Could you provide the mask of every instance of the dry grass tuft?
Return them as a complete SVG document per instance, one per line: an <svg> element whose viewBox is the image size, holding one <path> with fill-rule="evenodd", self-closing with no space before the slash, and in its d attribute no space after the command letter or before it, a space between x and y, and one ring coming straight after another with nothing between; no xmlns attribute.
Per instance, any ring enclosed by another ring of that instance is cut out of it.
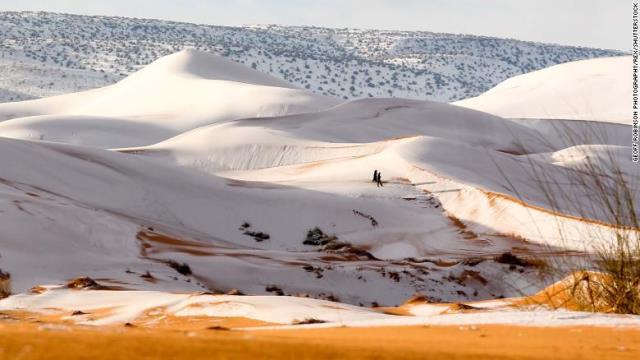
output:
<svg viewBox="0 0 640 360"><path fill-rule="evenodd" d="M1 270L0 271L0 299L7 297L11 295L11 278L10 274Z"/></svg>
<svg viewBox="0 0 640 360"><path fill-rule="evenodd" d="M568 236L571 231L560 218L569 218L585 224L580 240L587 255L578 261L570 256L558 256L550 268L552 279L566 278L534 297L550 304L567 306L581 310L598 311L627 314L640 314L640 220L638 214L638 181L634 174L628 174L622 162L631 160L619 156L612 147L599 147L597 152L592 152L580 144L609 144L606 128L594 123L590 127L577 132L569 126L555 129L565 148L572 147L580 156L562 168L552 166L547 162L528 157L521 164L522 170L529 175L534 188L541 194L550 208L559 237L567 247L576 241ZM517 195L520 201L526 202L526 197L522 195L518 185L511 182L507 175L498 167L508 185L508 190ZM557 145L548 144L549 148L556 150Z"/></svg>

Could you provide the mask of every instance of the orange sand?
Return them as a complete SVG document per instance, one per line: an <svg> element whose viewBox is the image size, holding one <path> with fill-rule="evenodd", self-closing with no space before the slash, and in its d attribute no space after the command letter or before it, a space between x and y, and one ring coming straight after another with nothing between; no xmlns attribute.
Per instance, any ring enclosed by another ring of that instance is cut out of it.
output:
<svg viewBox="0 0 640 360"><path fill-rule="evenodd" d="M231 359L351 359L362 358L389 359L393 358L418 359L640 359L640 329L630 329L586 327L556 328L535 328L504 326L426 327L397 327L361 329L349 328L307 330L270 330L248 331L202 330L186 331L132 327L109 327L97 328L58 324L51 326L21 321L11 322L0 322L0 359L77 359L81 358L102 359L161 359L165 358L208 359L214 358Z"/></svg>

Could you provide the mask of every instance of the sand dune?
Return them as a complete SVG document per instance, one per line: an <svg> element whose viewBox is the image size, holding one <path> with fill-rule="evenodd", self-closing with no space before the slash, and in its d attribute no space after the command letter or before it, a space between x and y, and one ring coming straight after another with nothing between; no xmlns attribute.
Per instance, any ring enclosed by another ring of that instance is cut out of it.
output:
<svg viewBox="0 0 640 360"><path fill-rule="evenodd" d="M579 314L543 309L490 308L477 301L534 294L546 286L539 277L541 263L555 254L571 251L590 251L613 237L616 223L604 209L589 202L591 189L571 181L589 164L623 160L630 152L627 136L631 127L623 121L618 90L602 95L605 86L619 89L619 70L628 58L602 59L566 64L512 79L484 95L455 104L401 99L364 99L346 102L316 95L212 55L189 50L162 58L118 83L105 88L44 99L0 105L0 207L1 269L11 273L14 295L0 302L2 310L41 313L48 308L62 309L63 320L98 325L140 321L146 325L166 315L170 323L183 316L201 321L203 317L241 319L244 323L285 327L310 317L323 322L299 327L473 324L482 323L560 325L638 325L638 318ZM89 276L104 287L131 291L65 290L57 287L78 276ZM421 304L385 312L377 307L397 307L417 292L433 303L463 302L473 308ZM636 167L623 165L621 175L637 198L640 175ZM559 102L550 98L549 85L590 104ZM547 193L534 179L539 170L556 186ZM505 253L523 258L517 265L500 260ZM371 181L374 168L382 172L382 188ZM222 296L196 293L245 293L258 296ZM79 309L93 316L70 317L68 313ZM27 292L34 286L46 286L37 295ZM610 174L603 173L597 178L611 182ZM592 242L584 233L600 233ZM524 261L531 256L542 258L541 262ZM526 105L516 100L529 94ZM392 311L404 311L404 316L390 315Z"/></svg>
<svg viewBox="0 0 640 360"><path fill-rule="evenodd" d="M631 98L631 85L627 78L631 67L631 56L622 56L578 61L554 66L508 79L478 97L458 101L454 104L510 118L558 119L592 120L626 124L631 124L631 114L629 108L629 102Z"/></svg>
<svg viewBox="0 0 640 360"><path fill-rule="evenodd" d="M0 120L12 120L0 132L1 136L29 139L35 136L54 141L69 142L92 146L111 145L108 140L114 138L119 142L110 147L137 146L145 138L145 145L151 144L196 127L227 120L260 116L274 116L320 110L338 104L338 100L313 94L307 91L298 89L282 81L217 56L192 50L186 50L160 59L116 84L99 89L29 101L0 104ZM143 139L125 141L127 132L136 128L146 133ZM100 130L106 126L104 116L116 120L108 123L112 130L108 134ZM24 117L50 115L45 123ZM69 120L82 116L82 124L69 127Z"/></svg>

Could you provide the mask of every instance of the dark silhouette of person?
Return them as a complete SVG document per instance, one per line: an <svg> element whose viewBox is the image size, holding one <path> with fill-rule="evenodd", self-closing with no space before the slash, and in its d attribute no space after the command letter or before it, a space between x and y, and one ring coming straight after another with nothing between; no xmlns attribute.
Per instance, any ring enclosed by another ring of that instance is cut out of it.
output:
<svg viewBox="0 0 640 360"><path fill-rule="evenodd" d="M378 170L376 170L378 169L374 170L372 182L377 182L378 176Z"/></svg>
<svg viewBox="0 0 640 360"><path fill-rule="evenodd" d="M380 170L377 174L377 180L376 180L378 188L379 187L384 186L381 179L381 173Z"/></svg>

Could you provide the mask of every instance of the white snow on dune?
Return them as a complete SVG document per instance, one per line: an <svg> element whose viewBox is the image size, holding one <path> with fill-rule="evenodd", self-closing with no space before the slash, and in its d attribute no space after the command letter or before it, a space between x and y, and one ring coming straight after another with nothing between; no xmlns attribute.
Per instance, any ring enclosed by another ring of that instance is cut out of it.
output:
<svg viewBox="0 0 640 360"><path fill-rule="evenodd" d="M628 75L631 68L631 56L623 56L577 61L554 66L508 79L481 95L476 97L455 102L455 104L509 118L562 119L589 120L631 124L631 83Z"/></svg>
<svg viewBox="0 0 640 360"><path fill-rule="evenodd" d="M91 325L120 324L128 321L132 321L154 308L165 308L165 314L181 317L194 316L221 317L243 317L278 324L289 324L311 318L331 322L368 320L394 317L363 308L332 302L307 298L264 296L246 296L179 294L148 291L91 291L51 290L37 296L26 294L0 301L0 310L27 309L44 312L48 309L75 309L88 312L108 308L116 309L110 314L97 320L87 320L80 323Z"/></svg>
<svg viewBox="0 0 640 360"><path fill-rule="evenodd" d="M248 294L302 294L354 304L398 305L417 292L437 301L481 300L536 291L539 286L536 267L514 268L496 261L495 256L510 251L548 256L541 244L554 246L553 251L588 250L600 245L583 234L602 231L601 242L614 235L611 214L590 202L590 189L572 181L588 165L621 162L622 175L637 198L640 173L627 163L629 125L614 122L619 103L604 97L586 98L600 121L544 119L511 119L456 105L405 99L367 99L345 102L313 94L212 55L190 50L167 56L112 86L81 93L10 104L0 104L0 230L0 269L11 272L14 291L22 292L37 284L61 284L77 276L90 276L102 284L135 290L226 292L234 288ZM615 86L620 58L564 65L525 76L560 79L558 86L571 86L569 79L553 73L559 71L579 76L602 72L572 92L590 92L605 83ZM535 91L531 103L546 103L563 119L562 107ZM549 193L540 187L534 168L557 185ZM378 313L356 311L354 322L378 321ZM499 104L490 92L474 100L476 104ZM375 168L383 173L381 188L370 180ZM188 302L189 295L167 295L166 301ZM289 299L292 307L318 303ZM195 314L195 308L175 310L176 314ZM155 294L131 292L132 297L146 298ZM27 307L37 306L30 297L23 298ZM605 171L597 178L611 182ZM76 292L64 296L76 302ZM39 298L59 301L49 295Z"/></svg>
<svg viewBox="0 0 640 360"><path fill-rule="evenodd" d="M484 113L442 103L399 99L364 99L346 103L324 111L279 117L244 119L198 128L152 146L121 150L160 159L164 162L176 162L202 171L214 173L221 170L248 170L334 159L346 159L377 154L395 143L420 136L446 139L452 144L458 143L481 148L487 147L495 150L518 151L521 142L526 143L540 151L554 149L541 141L541 135L535 130L517 123ZM340 176L344 178L349 176L350 171L346 169Z"/></svg>
<svg viewBox="0 0 640 360"><path fill-rule="evenodd" d="M69 314L76 310L89 315L65 316L66 320L85 325L107 325L138 321L144 326L151 326L158 320L169 316L182 317L209 317L213 318L242 317L285 326L260 326L253 329L298 329L340 327L369 327L386 326L502 324L532 326L615 326L640 327L640 317L576 312L560 310L554 311L543 309L528 310L510 308L508 301L485 308L478 302L479 310L466 312L450 312L447 305L433 305L429 304L412 306L408 316L389 315L366 308L314 299L294 297L209 295L201 294L180 294L145 291L85 291L53 289L41 294L21 294L0 301L0 311L24 310L47 314ZM309 325L292 325L311 318L322 323ZM92 315L95 311L99 316Z"/></svg>
<svg viewBox="0 0 640 360"><path fill-rule="evenodd" d="M238 126L236 122L198 128L152 146L122 149L117 149L122 152L131 153L157 159L164 163L175 163L201 171L214 174L219 171L257 169L312 162L338 158L348 158L373 154L382 150L386 145L374 143L367 144L328 142L299 139L280 131L261 126Z"/></svg>
<svg viewBox="0 0 640 360"><path fill-rule="evenodd" d="M35 131L33 122L19 118L41 115L56 115L46 127L37 129L46 139L74 138L76 143L93 146L110 141L94 141L106 135L100 130L105 126L102 119L106 117L119 119L121 124L111 124L112 130L121 133L126 133L131 126L147 126L148 145L193 128L221 121L260 116L275 116L319 110L335 105L338 100L313 94L307 91L296 89L284 82L217 56L192 50L186 50L160 59L116 84L100 89L42 99L14 103L0 104L0 120L14 120L8 131L0 130L0 136L20 138L30 138L24 135ZM72 133L63 116L84 116L84 127ZM140 145L140 141L134 141L127 144L119 143L118 147ZM65 131L69 134L61 136Z"/></svg>
<svg viewBox="0 0 640 360"><path fill-rule="evenodd" d="M237 82L256 85L297 89L293 85L283 80L249 68L243 65L220 56L192 49L186 49L175 54L163 57L154 62L151 66L148 66L133 74L121 82L123 84L134 82L135 83L151 79L165 77L169 75L179 77L198 79Z"/></svg>
<svg viewBox="0 0 640 360"><path fill-rule="evenodd" d="M515 234L541 243L570 246L581 251L601 245L584 241L585 219L596 221L595 231L615 234L599 223L614 224L616 220L602 208L589 203L592 190L575 184L575 172L598 158L603 165L614 154L618 162L622 162L624 152L629 151L626 141L627 125L596 122L571 122L555 120L510 120L448 104L398 99L367 99L346 103L325 111L280 117L238 120L195 129L153 146L121 150L166 163L173 163L207 173L245 180L261 180L339 194L369 193L366 186L336 186L335 182L352 183L366 177L367 170L378 168L388 177L403 179L423 190L437 193L446 210L472 225L482 225L476 229L482 233ZM637 188L638 171L634 167L624 165L625 175L632 190ZM565 184L546 189L534 179L542 175L555 184ZM573 229L561 234L553 222L560 222ZM506 208L517 215L507 221ZM567 158L570 151L572 162L558 160ZM557 200L551 204L548 192Z"/></svg>
<svg viewBox="0 0 640 360"><path fill-rule="evenodd" d="M177 132L168 128L137 120L129 120L122 118L79 115L42 115L40 116L23 117L0 122L0 134L4 137L29 140L40 140L104 148L114 148L150 144L174 136Z"/></svg>
<svg viewBox="0 0 640 360"><path fill-rule="evenodd" d="M456 141L467 142L477 146L492 146L496 143L506 147L513 146L514 132L526 139L534 133L523 126L501 118L484 113L443 103L402 99L362 99L345 103L324 111L266 119L256 121L252 119L236 121L237 126L262 126L292 135L297 138L333 142L354 142L361 143L421 135L446 138Z"/></svg>
<svg viewBox="0 0 640 360"><path fill-rule="evenodd" d="M289 293L333 294L349 302L374 302L397 304L421 289L456 297L458 284L439 289L427 289L424 283L411 276L396 281L386 275L386 271L416 272L422 267L404 263L393 264L334 253L339 263L328 267L325 258L327 254L312 246L303 244L307 231L315 227L365 246L371 238L388 239L374 246L375 254L393 259L412 256L427 256L435 250L421 239L448 239L440 247L448 250L450 244L460 244L462 253L480 251L487 246L498 253L502 245L475 244L464 239L437 208L417 211L417 205L396 197L413 191L408 184L384 196L388 200L381 203L379 197L356 194L346 196L274 184L231 181L185 168L148 161L142 157L110 151L50 143L0 139L0 166L5 167L0 184L1 209L7 225L0 228L0 235L4 240L2 250L2 269L11 272L15 291L23 291L39 283L64 281L80 274L123 282L128 287L152 287L139 276L149 269L159 279L155 286L171 289L211 288L221 291L237 288L253 293L263 293L270 285L279 285ZM188 263L199 281L171 281L171 268L164 265L168 259ZM390 234L414 236L415 250L399 255L383 246L401 242L401 238ZM153 240L153 234L142 238L138 232L144 227L152 227L161 233L176 236L167 246ZM257 242L238 227L244 222L250 222L252 231L270 234L269 241ZM374 189L367 179L356 182L355 192L362 188L374 196ZM451 268L441 272L434 270L430 276L445 277L450 270L463 271ZM496 288L487 287L478 294L502 291L496 282ZM48 255L33 263L28 260L43 251ZM366 215L379 220L375 227Z"/></svg>

